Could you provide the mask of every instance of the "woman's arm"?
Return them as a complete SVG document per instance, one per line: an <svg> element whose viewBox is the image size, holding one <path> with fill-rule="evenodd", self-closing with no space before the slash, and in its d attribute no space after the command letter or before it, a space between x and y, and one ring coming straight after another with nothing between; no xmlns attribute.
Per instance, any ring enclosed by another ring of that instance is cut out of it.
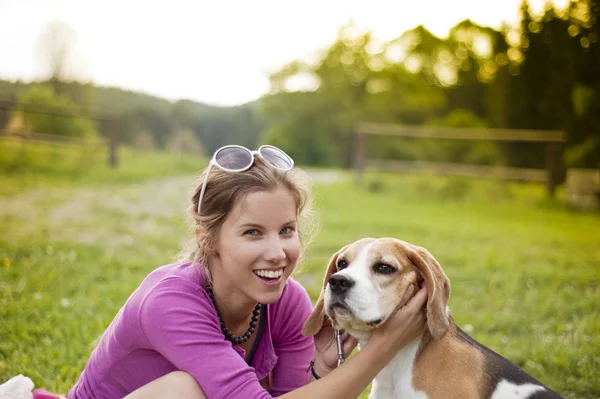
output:
<svg viewBox="0 0 600 399"><path fill-rule="evenodd" d="M175 280L163 281L142 304L140 312L140 324L151 346L170 361L176 368L189 374L197 381L206 397L251 398L268 398L272 397L260 385L252 368L248 366L240 356L231 349L231 344L223 339L216 317L200 298L201 294L196 288ZM422 331L424 324L424 315L422 309L427 293L419 292L411 301L375 331L369 343L357 354L326 376L284 395L287 398L345 398L358 396L368 385L380 370L390 361L397 351L406 345Z"/></svg>

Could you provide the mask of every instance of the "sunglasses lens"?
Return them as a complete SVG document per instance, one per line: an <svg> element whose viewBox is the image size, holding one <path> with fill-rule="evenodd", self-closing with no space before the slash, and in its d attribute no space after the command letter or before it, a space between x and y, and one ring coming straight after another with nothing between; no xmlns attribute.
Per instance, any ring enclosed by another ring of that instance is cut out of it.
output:
<svg viewBox="0 0 600 399"><path fill-rule="evenodd" d="M218 165L222 168L226 170L238 170L243 169L248 167L252 164L253 160L252 154L248 151L242 148L236 147L228 147L220 150L215 156L215 160Z"/></svg>
<svg viewBox="0 0 600 399"><path fill-rule="evenodd" d="M293 162L291 158L287 154L280 150L274 147L265 146L260 148L260 155L266 160L274 167L278 169L285 170L290 170L293 166Z"/></svg>

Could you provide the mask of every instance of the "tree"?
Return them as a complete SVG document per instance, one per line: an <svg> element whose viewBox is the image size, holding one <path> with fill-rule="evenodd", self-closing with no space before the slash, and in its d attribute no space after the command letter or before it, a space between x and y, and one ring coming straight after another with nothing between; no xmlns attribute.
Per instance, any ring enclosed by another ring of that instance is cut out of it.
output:
<svg viewBox="0 0 600 399"><path fill-rule="evenodd" d="M571 45L576 56L577 77L572 96L575 119L573 133L570 137L571 144L566 154L566 161L571 166L600 168L600 2L596 0L583 0L578 2L572 1L566 15L569 22L568 32L571 38Z"/></svg>
<svg viewBox="0 0 600 399"><path fill-rule="evenodd" d="M521 7L521 36L518 51L522 52L522 61L518 65L518 73L509 80L509 127L519 129L549 129L566 131L570 137L573 133L574 119L572 96L577 74L575 61L576 56L571 45L568 33L568 23L557 15L556 11L551 4L548 5L542 19L532 17L526 0ZM512 165L524 167L543 167L545 162L544 152L540 144L524 143L505 145L505 155Z"/></svg>
<svg viewBox="0 0 600 399"><path fill-rule="evenodd" d="M63 82L74 77L74 67L75 57L74 51L77 38L75 31L70 26L63 22L59 21L52 21L46 26L38 40L37 49L39 59L42 70L42 76L50 81L55 95L59 95L64 94L63 89Z"/></svg>
<svg viewBox="0 0 600 399"><path fill-rule="evenodd" d="M394 122L407 121L419 123L443 107L445 100L442 88L408 72L401 62L386 57L386 48L376 49L376 45L370 33L361 32L351 23L340 29L336 42L325 51L317 62L311 65L293 62L271 77L272 94L263 99L263 109L268 129L264 138L284 146L299 163L344 166L350 166L356 124L360 121ZM316 89L293 93L288 92L286 83L299 75L309 76L318 82Z"/></svg>

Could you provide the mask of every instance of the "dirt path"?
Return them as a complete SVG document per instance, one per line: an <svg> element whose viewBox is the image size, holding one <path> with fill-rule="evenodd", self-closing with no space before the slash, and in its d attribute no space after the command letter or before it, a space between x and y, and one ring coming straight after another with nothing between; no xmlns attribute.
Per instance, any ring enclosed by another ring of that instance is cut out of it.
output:
<svg viewBox="0 0 600 399"><path fill-rule="evenodd" d="M187 230L186 211L197 176L184 176L152 180L128 185L109 185L97 187L74 187L57 189L34 189L13 197L0 197L0 222L2 222L4 235L30 235L41 229L53 240L84 243L102 243L110 248L135 245L137 240L160 239L166 235L184 236ZM343 180L344 176L340 171L312 171L307 174L315 185Z"/></svg>

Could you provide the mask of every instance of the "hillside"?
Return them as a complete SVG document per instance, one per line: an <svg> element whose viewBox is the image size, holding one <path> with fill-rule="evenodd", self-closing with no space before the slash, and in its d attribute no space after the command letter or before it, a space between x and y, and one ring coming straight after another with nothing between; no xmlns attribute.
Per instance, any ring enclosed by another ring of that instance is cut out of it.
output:
<svg viewBox="0 0 600 399"><path fill-rule="evenodd" d="M242 105L233 107L223 107L210 105L188 100L172 101L145 93L76 82L66 82L61 84L61 93L68 96L79 106L94 113L116 118L120 121L122 142L143 148L166 149L172 146L206 152L211 152L222 145L236 143L252 147L256 145L264 126L263 119L259 112L259 100ZM0 80L0 102L17 103L17 94L37 85L48 85L50 82L36 82L28 83ZM0 119L0 128L9 121L6 117ZM106 135L107 126L98 126L101 133Z"/></svg>

